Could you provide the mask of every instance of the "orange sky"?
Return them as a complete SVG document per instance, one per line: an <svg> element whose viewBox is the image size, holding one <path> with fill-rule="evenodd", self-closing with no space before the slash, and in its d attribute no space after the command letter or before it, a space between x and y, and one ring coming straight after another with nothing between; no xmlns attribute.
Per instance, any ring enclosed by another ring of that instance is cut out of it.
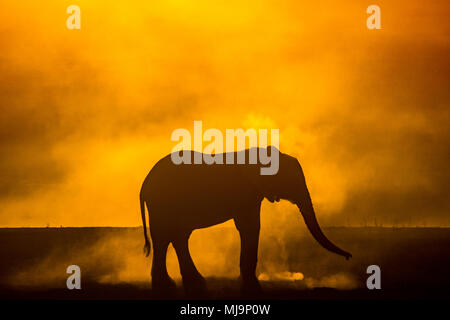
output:
<svg viewBox="0 0 450 320"><path fill-rule="evenodd" d="M420 1L355 1L348 3L333 1L210 1L46 1L21 1L3 0L0 18L0 226L140 226L138 195L141 182L156 161L168 153L176 143L169 139L175 128L193 129L193 120L203 120L203 128L280 128L280 150L298 157L303 166L320 222L331 225L376 223L418 225L449 225L449 108L450 4L446 1L434 1L425 4ZM382 30L366 29L366 7L373 3L380 5ZM73 3L81 7L81 30L67 30L65 9ZM273 204L264 203L265 218L280 210ZM282 202L279 207L293 215L299 215L291 205Z"/></svg>

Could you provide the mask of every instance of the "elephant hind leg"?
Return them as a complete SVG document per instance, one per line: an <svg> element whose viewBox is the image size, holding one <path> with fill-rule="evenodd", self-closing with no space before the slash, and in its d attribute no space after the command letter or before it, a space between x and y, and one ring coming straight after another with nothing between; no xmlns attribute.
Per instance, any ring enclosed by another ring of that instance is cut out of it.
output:
<svg viewBox="0 0 450 320"><path fill-rule="evenodd" d="M187 293L197 293L205 291L206 287L206 283L204 279L195 266L189 251L188 244L188 240L191 233L185 233L187 234L178 235L176 239L172 242L176 252L179 262L180 267L180 271L182 278L184 288Z"/></svg>
<svg viewBox="0 0 450 320"><path fill-rule="evenodd" d="M172 290L176 287L175 283L168 274L166 266L166 257L169 241L164 240L156 238L152 238L153 246L153 252L152 269L151 273L152 277L152 288L157 291L168 291Z"/></svg>

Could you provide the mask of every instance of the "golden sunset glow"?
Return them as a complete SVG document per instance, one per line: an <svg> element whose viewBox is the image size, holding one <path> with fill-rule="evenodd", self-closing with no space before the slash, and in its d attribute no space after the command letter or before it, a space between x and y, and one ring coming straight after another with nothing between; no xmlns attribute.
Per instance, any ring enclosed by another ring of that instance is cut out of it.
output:
<svg viewBox="0 0 450 320"><path fill-rule="evenodd" d="M152 1L3 1L0 14L1 156L0 225L5 227L24 226L140 226L138 195L141 183L156 161L170 152L176 143L170 140L171 132L179 127L193 130L193 120L202 120L204 128L256 128L280 128L280 150L299 158L302 163L319 219L326 225L362 225L366 223L449 225L448 183L449 47L449 6L444 0L426 4L418 1L376 2L381 8L382 30L366 29L367 2L316 1L310 4L294 1ZM264 202L263 223L270 224L278 212L297 222L298 213L288 202L277 206ZM81 30L68 30L66 9L71 3L81 7Z"/></svg>
<svg viewBox="0 0 450 320"><path fill-rule="evenodd" d="M383 279L383 288L397 286L408 296L411 289L429 295L428 284L447 289L449 229L416 227L449 227L450 97L450 2L409 0L392 1L206 0L99 1L3 0L0 12L0 245L1 268L0 297L4 286L41 288L34 298L54 287L66 294L67 265L77 264L83 271L83 287L97 292L99 299L124 283L133 286L137 298L148 298L150 279L151 260L142 254L143 239L139 199L140 188L150 169L179 143L170 139L175 129L188 129L193 139L194 121L202 121L203 131L216 128L225 135L226 129L268 129L279 129L279 151L296 157L302 165L315 213L324 233L355 256L349 262L324 250L310 235L296 206L287 201L276 203L262 202L260 242L247 240L247 251L252 260L258 255L256 277L278 298L280 287L287 299L308 297L314 287L352 290L357 301L366 285L366 266L379 263L389 276ZM241 241L232 220L219 225L194 231L188 241L193 260L217 296L229 298L228 280L239 277ZM366 7L374 4L381 8L381 30L368 30ZM181 284L179 262L170 243L167 258L168 274ZM81 8L81 29L68 30L66 23L70 4ZM318 290L317 297L336 292ZM76 227L140 227L134 228L80 228ZM132 299L125 285L124 299Z"/></svg>

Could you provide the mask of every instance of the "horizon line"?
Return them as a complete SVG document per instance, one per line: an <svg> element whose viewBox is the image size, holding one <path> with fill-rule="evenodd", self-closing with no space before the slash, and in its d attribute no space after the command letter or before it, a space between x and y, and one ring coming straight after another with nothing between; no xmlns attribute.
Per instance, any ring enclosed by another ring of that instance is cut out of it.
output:
<svg viewBox="0 0 450 320"><path fill-rule="evenodd" d="M338 225L330 225L328 226L323 226L323 228L374 228L397 229L416 229L420 228L425 229L450 228L450 225L446 225L438 226L439 225L422 226L418 225L414 226L396 226L390 225L392 226L374 225L356 225L352 226ZM141 226L64 226L59 226L0 226L0 229L65 229L86 228L84 229L93 228L124 228L122 229L131 228L142 228L142 224ZM235 227L229 226L220 226L223 228L233 228ZM200 230L205 228L201 228Z"/></svg>

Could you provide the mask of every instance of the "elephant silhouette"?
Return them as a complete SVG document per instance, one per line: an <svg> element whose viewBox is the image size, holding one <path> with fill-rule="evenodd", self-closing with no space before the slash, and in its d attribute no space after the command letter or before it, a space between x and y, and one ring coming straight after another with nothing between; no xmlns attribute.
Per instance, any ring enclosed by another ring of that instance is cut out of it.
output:
<svg viewBox="0 0 450 320"><path fill-rule="evenodd" d="M301 166L296 158L279 152L279 171L273 175L261 175L260 170L262 165L259 161L255 164L173 164L170 154L158 161L144 180L140 193L140 203L145 241L144 252L148 256L151 248L146 226L145 205L147 206L149 218L149 227L154 251L151 271L153 288L173 288L175 284L168 274L166 267L166 254L168 246L171 242L178 258L184 290L202 290L206 288L205 280L195 267L188 248L188 240L193 230L212 226L233 219L241 239L240 266L240 276L242 287L248 290L257 291L261 289L255 273L257 261L260 226L260 208L262 200L266 198L272 202L284 199L298 206L308 229L320 245L332 252L350 258L351 254L339 248L327 239L319 227ZM249 153L253 148L233 153L236 160L239 152L245 153L245 159L249 159ZM268 147L267 153L279 150ZM187 151L194 157L195 151Z"/></svg>

